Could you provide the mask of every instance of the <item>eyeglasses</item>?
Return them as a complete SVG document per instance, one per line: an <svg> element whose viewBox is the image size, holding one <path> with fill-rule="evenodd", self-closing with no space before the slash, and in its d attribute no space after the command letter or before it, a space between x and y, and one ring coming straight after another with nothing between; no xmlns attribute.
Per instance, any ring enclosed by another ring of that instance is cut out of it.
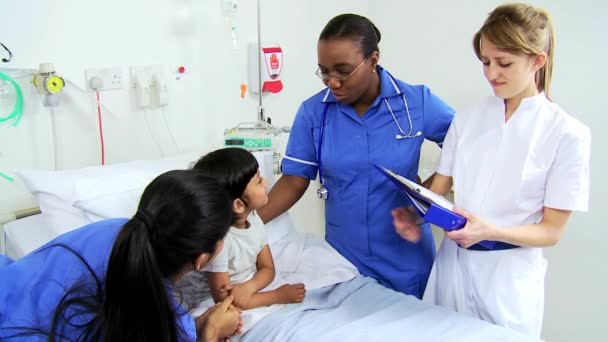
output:
<svg viewBox="0 0 608 342"><path fill-rule="evenodd" d="M320 67L315 73L324 83L328 83L331 77L332 78L333 77L336 81L343 82L347 81L366 61L368 59L366 58L362 60L362 61L353 71L349 73L345 73L337 72L338 73L332 75L328 73L325 73L320 70Z"/></svg>

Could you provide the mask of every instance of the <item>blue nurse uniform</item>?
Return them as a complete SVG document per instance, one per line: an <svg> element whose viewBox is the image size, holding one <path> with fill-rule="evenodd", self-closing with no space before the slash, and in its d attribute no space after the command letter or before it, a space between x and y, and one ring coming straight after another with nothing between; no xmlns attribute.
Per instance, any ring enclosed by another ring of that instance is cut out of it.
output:
<svg viewBox="0 0 608 342"><path fill-rule="evenodd" d="M90 266L95 275L103 284L112 247L120 228L126 223L126 219L111 219L97 222L62 235L35 251L5 266L0 266L0 341L46 341L48 336L30 334L35 330L48 332L54 312L63 295L76 283L84 280L87 289L96 290L96 283L90 272L86 267L83 260ZM196 341L196 332L193 319L183 310L177 309L178 324L181 340ZM77 340L83 329L67 325L62 327L61 334L65 337L60 340ZM76 323L83 323L92 316L85 314L72 319ZM82 260L69 249L82 256Z"/></svg>
<svg viewBox="0 0 608 342"><path fill-rule="evenodd" d="M357 267L362 274L375 278L384 286L421 298L435 255L435 246L430 227L423 227L421 242L411 243L401 238L395 231L392 221L391 210L409 204L390 182L372 166L376 164L386 167L412 180L416 178L421 148L424 138L442 144L455 112L423 85L412 86L394 78L379 65L377 69L380 81L380 93L361 118L352 106L338 102L328 88L323 90L302 103L294 121L282 167L283 174L315 179L320 165L325 185L329 194L325 204L326 228L326 240ZM406 134L412 131L411 138L395 139L402 131ZM322 160L318 160L319 145L320 139ZM411 118L411 127L406 108L406 100ZM319 137L324 123L323 138ZM327 105L327 111L323 123L324 111ZM396 120L402 129L397 127Z"/></svg>

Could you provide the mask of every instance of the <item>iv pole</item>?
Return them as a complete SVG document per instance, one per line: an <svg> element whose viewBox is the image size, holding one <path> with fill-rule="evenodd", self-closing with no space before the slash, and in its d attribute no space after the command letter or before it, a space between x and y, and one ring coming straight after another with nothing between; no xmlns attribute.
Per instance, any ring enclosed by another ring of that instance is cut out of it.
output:
<svg viewBox="0 0 608 342"><path fill-rule="evenodd" d="M261 45L261 3L260 5L261 0L257 0L257 44L258 66L258 88L259 90L258 95L259 99L258 112L258 122L267 123L264 112L262 96L262 68Z"/></svg>
<svg viewBox="0 0 608 342"><path fill-rule="evenodd" d="M259 91L258 94L258 116L256 126L273 131L275 135L284 132L289 132L290 128L286 126L280 128L276 128L270 123L270 119L265 116L263 104L262 79L262 62L261 31L261 0L257 0L257 37L258 71L258 87Z"/></svg>

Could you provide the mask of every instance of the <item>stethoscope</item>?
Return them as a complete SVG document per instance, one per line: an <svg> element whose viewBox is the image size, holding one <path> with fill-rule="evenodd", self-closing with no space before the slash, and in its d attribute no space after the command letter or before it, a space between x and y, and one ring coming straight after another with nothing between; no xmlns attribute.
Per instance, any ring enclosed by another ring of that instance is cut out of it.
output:
<svg viewBox="0 0 608 342"><path fill-rule="evenodd" d="M326 200L329 194L328 190L325 185L322 168L322 145L324 134L324 129L326 117L329 105L329 103L325 103L321 124L317 156L318 154L318 167L319 177L321 185L317 190L317 194L319 198ZM395 136L395 140L399 140L418 137L422 135L422 131L418 131L413 135L413 126L408 104L404 93L402 97L408 118L409 128L408 134L405 134L398 121L393 111L387 98L383 99L400 133ZM399 89L390 75L389 76L397 92L399 92Z"/></svg>

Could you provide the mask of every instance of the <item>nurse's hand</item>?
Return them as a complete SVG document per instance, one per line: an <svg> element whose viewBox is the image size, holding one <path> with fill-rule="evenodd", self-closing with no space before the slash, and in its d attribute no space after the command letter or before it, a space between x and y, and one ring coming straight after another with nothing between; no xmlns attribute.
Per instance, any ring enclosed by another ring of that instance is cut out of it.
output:
<svg viewBox="0 0 608 342"><path fill-rule="evenodd" d="M240 315L241 311L232 305L233 300L233 296L227 296L222 302L218 303L209 309L195 320L198 332L198 341L230 341L229 337L237 333L239 333L242 326L242 321Z"/></svg>
<svg viewBox="0 0 608 342"><path fill-rule="evenodd" d="M457 243L462 247L467 248L483 240L489 240L492 235L492 231L497 228L481 218L466 211L458 208L454 208L454 212L467 219L467 223L462 229L451 231L446 231L445 233L446 237Z"/></svg>
<svg viewBox="0 0 608 342"><path fill-rule="evenodd" d="M421 238L421 230L419 226L421 219L412 207L407 208L401 208L393 209L391 213L394 219L393 222L395 229L396 233L406 240L410 242L415 243L419 242Z"/></svg>

